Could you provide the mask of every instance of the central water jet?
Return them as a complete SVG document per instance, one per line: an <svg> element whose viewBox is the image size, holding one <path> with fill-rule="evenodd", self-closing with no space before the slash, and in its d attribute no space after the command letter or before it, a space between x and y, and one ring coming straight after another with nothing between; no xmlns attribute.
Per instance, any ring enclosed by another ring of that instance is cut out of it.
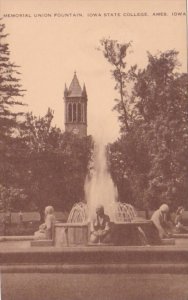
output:
<svg viewBox="0 0 188 300"><path fill-rule="evenodd" d="M118 196L117 193L117 189L114 184L108 171L106 155L106 146L102 143L95 143L93 157L92 166L91 164L90 172L86 178L85 187L85 195L88 207L88 213L90 218L95 214L95 210L98 205L103 205L105 209L105 212L109 215L111 220L113 221L115 220L114 211L115 207L114 206Z"/></svg>
<svg viewBox="0 0 188 300"><path fill-rule="evenodd" d="M130 204L122 203L118 201L118 193L117 188L114 183L112 179L108 169L107 157L107 153L106 147L102 141L96 141L94 147L93 156L89 168L89 172L86 178L85 185L85 198L87 204L80 202L74 205L70 213L68 220L69 223L82 223L89 222L95 214L95 210L98 205L103 205L106 213L110 218L111 222L130 222L136 217L136 213L134 209Z"/></svg>

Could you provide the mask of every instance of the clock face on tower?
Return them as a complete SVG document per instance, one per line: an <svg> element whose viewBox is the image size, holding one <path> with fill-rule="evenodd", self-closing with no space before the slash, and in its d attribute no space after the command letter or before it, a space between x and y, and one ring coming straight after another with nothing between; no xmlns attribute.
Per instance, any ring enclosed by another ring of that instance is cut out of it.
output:
<svg viewBox="0 0 188 300"><path fill-rule="evenodd" d="M79 129L76 127L74 127L72 131L73 131L74 134L79 134Z"/></svg>

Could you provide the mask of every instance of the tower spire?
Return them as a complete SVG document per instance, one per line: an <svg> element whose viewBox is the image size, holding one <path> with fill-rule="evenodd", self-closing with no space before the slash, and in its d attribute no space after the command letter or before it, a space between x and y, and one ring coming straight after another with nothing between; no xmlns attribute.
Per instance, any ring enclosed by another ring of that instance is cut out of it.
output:
<svg viewBox="0 0 188 300"><path fill-rule="evenodd" d="M85 84L84 82L82 93L83 96L87 98L87 94Z"/></svg>
<svg viewBox="0 0 188 300"><path fill-rule="evenodd" d="M82 90L76 74L76 70L74 73L74 76L71 83L68 91L69 93L69 97L81 97L82 95Z"/></svg>
<svg viewBox="0 0 188 300"><path fill-rule="evenodd" d="M68 90L65 82L64 94L65 98L68 94Z"/></svg>

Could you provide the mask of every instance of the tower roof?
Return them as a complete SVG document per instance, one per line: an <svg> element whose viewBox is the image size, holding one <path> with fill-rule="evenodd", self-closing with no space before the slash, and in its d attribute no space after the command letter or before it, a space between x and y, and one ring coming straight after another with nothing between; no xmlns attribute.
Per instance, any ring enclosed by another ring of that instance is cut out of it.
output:
<svg viewBox="0 0 188 300"><path fill-rule="evenodd" d="M68 92L68 97L81 97L82 95L82 90L77 77L76 73L75 71L74 76L70 85Z"/></svg>

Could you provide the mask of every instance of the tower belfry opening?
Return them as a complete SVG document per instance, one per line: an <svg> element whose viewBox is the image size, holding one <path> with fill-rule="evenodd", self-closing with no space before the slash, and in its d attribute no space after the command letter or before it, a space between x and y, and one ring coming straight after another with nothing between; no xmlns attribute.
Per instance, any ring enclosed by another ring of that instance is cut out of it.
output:
<svg viewBox="0 0 188 300"><path fill-rule="evenodd" d="M71 83L68 89L65 83L65 87L64 93L65 111L65 131L67 132L71 132L78 135L80 137L86 137L87 135L87 94L85 84L84 84L82 89L81 87L77 77L76 72L75 72Z"/></svg>

